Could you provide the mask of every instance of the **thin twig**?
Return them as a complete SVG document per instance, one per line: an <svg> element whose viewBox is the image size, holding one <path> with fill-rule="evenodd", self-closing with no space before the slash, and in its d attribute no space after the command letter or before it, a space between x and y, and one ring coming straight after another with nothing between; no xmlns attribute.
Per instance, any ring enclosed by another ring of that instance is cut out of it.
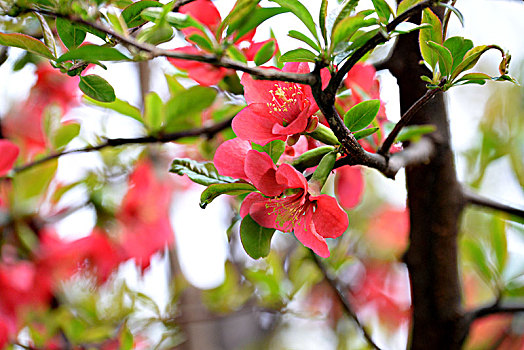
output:
<svg viewBox="0 0 524 350"><path fill-rule="evenodd" d="M136 144L164 143L178 140L185 137L200 136L212 137L219 132L231 126L232 118L231 118L211 126L193 129L169 134L154 136L146 136L134 138L123 138L109 139L104 143L94 146L90 146L83 148L54 153L30 163L24 165L13 169L14 173L19 173L27 170L51 160L59 158L65 155L77 153L83 153L99 151L105 148Z"/></svg>
<svg viewBox="0 0 524 350"><path fill-rule="evenodd" d="M410 122L412 118L420 109L424 105L440 91L440 89L433 89L431 90L427 90L425 94L412 105L401 118L394 128L389 134L377 152L379 154L386 156L388 155L390 149L401 130Z"/></svg>
<svg viewBox="0 0 524 350"><path fill-rule="evenodd" d="M505 314L524 313L524 304L514 304L496 302L487 306L481 307L475 310L469 312L468 315L469 322L473 322L475 320L484 317L496 314Z"/></svg>
<svg viewBox="0 0 524 350"><path fill-rule="evenodd" d="M177 0L173 6L172 12L178 12L180 8L181 7L194 1L196 0Z"/></svg>
<svg viewBox="0 0 524 350"><path fill-rule="evenodd" d="M380 349L373 340L370 335L360 321L354 310L352 306L347 299L343 290L339 286L338 282L335 278L331 277L325 266L318 256L312 252L311 253L314 261L328 283L336 294L346 314L352 318L358 327L362 332L364 337L372 348L376 350L380 350Z"/></svg>
<svg viewBox="0 0 524 350"><path fill-rule="evenodd" d="M514 216L524 219L524 210L507 205L501 203L491 199L484 197L473 192L467 188L463 187L463 194L465 199L469 204L474 205L481 207L489 208L507 213Z"/></svg>

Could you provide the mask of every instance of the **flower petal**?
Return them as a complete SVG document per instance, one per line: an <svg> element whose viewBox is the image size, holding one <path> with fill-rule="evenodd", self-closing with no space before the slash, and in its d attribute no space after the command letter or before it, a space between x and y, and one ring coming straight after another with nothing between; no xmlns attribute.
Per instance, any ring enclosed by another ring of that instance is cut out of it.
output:
<svg viewBox="0 0 524 350"><path fill-rule="evenodd" d="M330 257L330 253L327 244L325 240L322 236L318 234L312 220L313 212L312 206L310 206L305 213L295 225L294 232L297 239L305 246L311 249L318 255L324 258Z"/></svg>
<svg viewBox="0 0 524 350"><path fill-rule="evenodd" d="M279 166L279 167L276 173L276 178L277 182L283 185L287 188L293 189L294 188L300 188L304 190L304 194L308 191L308 186L307 181L302 173L298 172L295 168L288 164L283 164Z"/></svg>
<svg viewBox="0 0 524 350"><path fill-rule="evenodd" d="M251 104L238 113L233 120L232 125L233 130L238 137L242 139L251 141L261 145L264 145L273 140L281 140L285 141L287 137L283 135L275 135L272 131L273 125L277 123L274 118L269 115L266 104L256 103L255 104Z"/></svg>
<svg viewBox="0 0 524 350"><path fill-rule="evenodd" d="M335 198L327 195L322 195L314 197L310 196L310 201L316 201L316 209L312 218L315 226L322 237L329 238L336 238L344 233L349 225L349 221L347 213L340 207Z"/></svg>
<svg viewBox="0 0 524 350"><path fill-rule="evenodd" d="M168 61L177 68L187 71L190 78L194 80L201 85L206 86L216 85L222 78L228 74L229 70L222 67L217 67L207 63L203 63L195 61L179 59L168 58ZM185 47L180 47L173 50L175 52L179 52L188 54L199 55L203 53L202 51L192 46L183 46Z"/></svg>
<svg viewBox="0 0 524 350"><path fill-rule="evenodd" d="M263 103L265 104L271 102L273 98L271 91L275 89L276 85L278 88L278 83L274 81L262 80L256 80L252 78L248 73L244 73L241 79L241 83L244 87L244 96L248 104L257 103ZM259 67L263 68L279 70L274 67Z"/></svg>
<svg viewBox="0 0 524 350"><path fill-rule="evenodd" d="M9 172L12 168L18 156L19 152L19 148L15 144L8 140L4 139L0 139L0 176L3 176Z"/></svg>
<svg viewBox="0 0 524 350"><path fill-rule="evenodd" d="M184 14L188 14L199 22L206 26L214 33L220 24L221 20L220 14L215 6L212 1L208 0L197 0L185 5L180 8L179 12ZM182 30L186 36L191 34L195 31L188 28ZM185 33L189 30L190 34Z"/></svg>
<svg viewBox="0 0 524 350"><path fill-rule="evenodd" d="M258 199L253 196L250 200L249 214L258 224L264 227L273 228L277 229L283 232L291 232L295 223L292 210L297 207L297 201L301 197L296 195L294 196L283 198L265 198L260 195Z"/></svg>
<svg viewBox="0 0 524 350"><path fill-rule="evenodd" d="M239 214L243 219L246 215L250 214L250 210L252 205L259 202L264 202L268 200L269 199L265 197L261 194L257 192L253 192L249 194L248 194L243 201L240 208Z"/></svg>
<svg viewBox="0 0 524 350"><path fill-rule="evenodd" d="M304 109L289 125L285 126L278 124L274 124L272 129L272 133L278 135L287 135L285 136L297 134L304 132L307 127L308 121L310 115L309 112L309 108Z"/></svg>
<svg viewBox="0 0 524 350"><path fill-rule="evenodd" d="M216 151L213 162L218 171L222 175L247 180L249 180L244 170L245 161L247 153L252 149L250 142L239 138L234 138L226 141L219 146Z"/></svg>
<svg viewBox="0 0 524 350"><path fill-rule="evenodd" d="M276 196L281 194L286 187L278 183L276 179L276 174L277 168L268 154L252 150L251 150L247 153L244 168L244 170L248 178L258 190L267 196Z"/></svg>

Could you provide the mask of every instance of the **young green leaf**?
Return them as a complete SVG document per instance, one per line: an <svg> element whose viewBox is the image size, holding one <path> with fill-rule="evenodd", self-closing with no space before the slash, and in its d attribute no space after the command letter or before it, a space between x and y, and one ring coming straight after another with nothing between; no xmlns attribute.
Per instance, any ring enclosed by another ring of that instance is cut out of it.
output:
<svg viewBox="0 0 524 350"><path fill-rule="evenodd" d="M376 24L376 19L364 19L365 16L362 14L357 14L357 15L345 18L345 19L339 22L337 26L333 30L331 35L331 39L330 50L332 51L340 42L345 41L349 41L351 38L359 29Z"/></svg>
<svg viewBox="0 0 524 350"><path fill-rule="evenodd" d="M384 0L372 0L375 9L380 21L383 23L387 23L392 15L393 15L393 12L388 3Z"/></svg>
<svg viewBox="0 0 524 350"><path fill-rule="evenodd" d="M458 86L458 85L475 84L483 85L485 84L487 80L489 80L493 79L492 77L486 74L482 73L469 73L467 74L466 74L456 81L453 85Z"/></svg>
<svg viewBox="0 0 524 350"><path fill-rule="evenodd" d="M39 40L27 35L23 34L16 33L10 34L0 33L0 45L6 46L17 47L38 55L42 56L49 59L55 59L52 53L46 45Z"/></svg>
<svg viewBox="0 0 524 350"><path fill-rule="evenodd" d="M353 135L357 141L358 140L367 137L373 134L379 130L379 127L371 127L373 128L364 129L353 133Z"/></svg>
<svg viewBox="0 0 524 350"><path fill-rule="evenodd" d="M128 116L140 122L143 122L140 110L136 107L133 106L127 102L116 98L113 102L102 102L95 100L88 96L83 96L84 100L89 103L100 107L109 109L126 116Z"/></svg>
<svg viewBox="0 0 524 350"><path fill-rule="evenodd" d="M486 255L487 255L480 242L476 240L470 239L464 239L462 246L464 254L477 270L482 278L486 281L491 281L494 274L489 263L487 262Z"/></svg>
<svg viewBox="0 0 524 350"><path fill-rule="evenodd" d="M378 113L380 108L380 100L367 100L369 101L364 101L354 106L345 114L344 118L344 122L350 131L357 131L363 129L369 125L374 120Z"/></svg>
<svg viewBox="0 0 524 350"><path fill-rule="evenodd" d="M142 1L138 1L130 5L123 10L121 14L125 22L129 28L137 27L147 22L146 20L142 18L141 14L143 10L147 8L154 7L162 7L162 3L157 1L149 0L144 0Z"/></svg>
<svg viewBox="0 0 524 350"><path fill-rule="evenodd" d="M79 134L80 130L80 124L76 123L71 123L69 124L65 124L56 130L51 140L52 145L56 150L60 150L64 148L69 142Z"/></svg>
<svg viewBox="0 0 524 350"><path fill-rule="evenodd" d="M315 24L311 15L307 9L302 3L297 0L270 0L280 5L281 7L289 9L292 12L302 21L318 42L319 40Z"/></svg>
<svg viewBox="0 0 524 350"><path fill-rule="evenodd" d="M495 258L495 262L496 268L499 273L502 273L506 265L508 254L507 246L506 227L506 222L498 217L494 216L490 223L491 231L490 229L491 247L493 250Z"/></svg>
<svg viewBox="0 0 524 350"><path fill-rule="evenodd" d="M212 42L206 37L197 33L195 33L190 35L187 39L192 42L199 46L202 49L208 52L212 52L214 51Z"/></svg>
<svg viewBox="0 0 524 350"><path fill-rule="evenodd" d="M115 93L113 88L106 80L101 77L97 75L87 75L85 76L81 76L80 79L79 87L82 92L93 99L102 102L113 102L116 98Z"/></svg>
<svg viewBox="0 0 524 350"><path fill-rule="evenodd" d="M222 36L223 31L227 26L226 36L230 36L235 30L244 24L255 9L257 5L260 0L236 0L236 1L232 9L220 24L220 25L217 31L218 36Z"/></svg>
<svg viewBox="0 0 524 350"><path fill-rule="evenodd" d="M317 58L316 54L310 51L305 49L299 48L300 49L295 49L287 52L280 57L279 60L281 62L315 62Z"/></svg>
<svg viewBox="0 0 524 350"><path fill-rule="evenodd" d="M85 45L69 51L61 56L57 59L57 63L59 63L71 60L83 60L88 62L109 61L116 61L129 60L129 58L115 48L95 45Z"/></svg>
<svg viewBox="0 0 524 350"><path fill-rule="evenodd" d="M291 30L288 32L288 36L295 39L299 40L305 43L315 50L315 51L320 52L320 48L318 44L314 42L314 41L304 34L295 30Z"/></svg>
<svg viewBox="0 0 524 350"><path fill-rule="evenodd" d="M451 71L452 72L456 71L455 70L462 61L465 55L469 50L473 48L473 43L470 39L465 39L462 37L455 36L447 39L444 43L444 45L451 53L453 60L453 65Z"/></svg>
<svg viewBox="0 0 524 350"><path fill-rule="evenodd" d="M43 16L39 13L34 13L41 25L42 30L45 44L50 50L52 52L53 56L57 56L57 50L54 35L49 25L44 16Z"/></svg>
<svg viewBox="0 0 524 350"><path fill-rule="evenodd" d="M455 7L448 3L443 2L439 2L438 5L446 7L447 9L455 14L459 20L462 26L463 28L464 26L464 18L461 12Z"/></svg>
<svg viewBox="0 0 524 350"><path fill-rule="evenodd" d="M177 174L181 176L186 175L194 182L206 186L214 184L234 183L235 179L225 176L220 175L212 162L205 162L201 163L191 159L180 158L178 159L174 159L171 166L170 172Z"/></svg>
<svg viewBox="0 0 524 350"><path fill-rule="evenodd" d="M256 189L253 185L246 183L223 183L221 184L213 184L207 187L202 193L200 199L200 206L203 210L217 197L224 194L229 195L240 195L256 191Z"/></svg>
<svg viewBox="0 0 524 350"><path fill-rule="evenodd" d="M234 45L230 45L227 49L227 52L230 57L235 60L238 61L245 63L247 63L247 59L245 55L238 47Z"/></svg>
<svg viewBox="0 0 524 350"><path fill-rule="evenodd" d="M161 129L164 121L164 106L161 98L155 92L151 92L146 95L144 103L144 122L149 129L155 132Z"/></svg>
<svg viewBox="0 0 524 350"><path fill-rule="evenodd" d="M410 126L407 126L402 129L396 137L395 142L412 141L417 141L421 137L426 134L434 132L437 128L433 125L414 125Z"/></svg>
<svg viewBox="0 0 524 350"><path fill-rule="evenodd" d="M335 28L338 24L341 21L346 18L351 14L358 4L359 0L346 0L346 1L342 6L342 7L333 24L332 28Z"/></svg>
<svg viewBox="0 0 524 350"><path fill-rule="evenodd" d="M397 10L397 16L404 12L410 8L423 1L424 0L404 0L398 5Z"/></svg>
<svg viewBox="0 0 524 350"><path fill-rule="evenodd" d="M194 19L189 15L180 13L176 13L172 12L164 13L163 9L159 8L147 8L141 12L141 17L148 21L154 22L159 19L163 19L169 24L179 30L190 27L193 27L205 32L205 28L199 22Z"/></svg>
<svg viewBox="0 0 524 350"><path fill-rule="evenodd" d="M58 17L56 20L56 28L59 36L65 46L70 50L76 48L82 44L86 36L86 32L82 29L68 20Z"/></svg>
<svg viewBox="0 0 524 350"><path fill-rule="evenodd" d="M273 40L269 41L261 47L257 53L255 54L254 61L257 66L261 65L267 62L272 58L275 51L275 43Z"/></svg>
<svg viewBox="0 0 524 350"><path fill-rule="evenodd" d="M453 59L450 51L444 46L440 44L436 43L432 41L427 41L427 45L437 53L438 57L439 68L440 72L443 77L447 77L451 72L453 64Z"/></svg>
<svg viewBox="0 0 524 350"><path fill-rule="evenodd" d="M328 42L327 32L326 23L327 10L328 4L328 0L322 0L320 9L319 14L319 23L322 36L324 40L325 46L327 46Z"/></svg>
<svg viewBox="0 0 524 350"><path fill-rule="evenodd" d="M463 59L453 72L451 76L451 80L453 80L461 73L474 67L480 58L485 52L494 47L486 45L481 45L483 46L478 46L471 49L467 51Z"/></svg>
<svg viewBox="0 0 524 350"><path fill-rule="evenodd" d="M271 158L275 164L276 164L280 157L284 152L286 146L284 141L280 140L275 140L268 143L264 146L261 146L257 144L253 143L252 144L253 149L254 149L261 152L267 153Z"/></svg>
<svg viewBox="0 0 524 350"><path fill-rule="evenodd" d="M419 41L421 53L423 58L428 65L434 70L438 60L438 56L436 52L429 47L427 43L428 41L432 41L442 45L442 25L440 19L431 10L426 8L423 12L422 20L422 24L428 23L432 26L428 28L421 29L419 33Z"/></svg>
<svg viewBox="0 0 524 350"><path fill-rule="evenodd" d="M240 231L241 242L247 254L254 259L265 257L269 254L270 250L271 240L276 229L262 227L252 219L250 215L246 215L241 222Z"/></svg>

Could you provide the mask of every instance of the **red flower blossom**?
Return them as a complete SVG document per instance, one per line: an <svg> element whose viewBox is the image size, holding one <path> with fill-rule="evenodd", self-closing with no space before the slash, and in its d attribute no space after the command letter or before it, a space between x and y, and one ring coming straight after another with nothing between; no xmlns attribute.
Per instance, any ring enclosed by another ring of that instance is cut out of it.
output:
<svg viewBox="0 0 524 350"><path fill-rule="evenodd" d="M153 254L167 246L172 245L174 241L174 236L169 219L169 209L172 193L169 183L159 181L155 175L152 163L143 161L139 164L131 175L129 181L129 189L116 216L122 225L122 233L120 237L120 246L123 251L124 259L134 259L143 270L150 265L150 259Z"/></svg>
<svg viewBox="0 0 524 350"><path fill-rule="evenodd" d="M0 141L0 176L4 176L11 170L18 156L19 152L19 147L14 144L8 140L2 139Z"/></svg>
<svg viewBox="0 0 524 350"><path fill-rule="evenodd" d="M343 234L349 225L347 214L340 207L335 198L325 195L313 196L308 191L308 183L304 176L289 164L282 164L278 168L267 154L250 149L249 142L238 139L234 139L225 142L218 148L214 158L215 166L222 175L238 177L251 182L261 193L255 192L248 195L244 200L239 214L243 217L249 214L261 226L277 229L284 232L293 232L298 240L307 247L311 248L319 256L326 257L330 255L325 238L336 238Z"/></svg>
<svg viewBox="0 0 524 350"><path fill-rule="evenodd" d="M293 83L256 80L244 72L241 81L244 87L245 95L248 106L234 117L232 127L238 137L264 145L273 140L286 140L287 136L304 132L307 127L309 119L318 109L309 86ZM309 67L307 63L286 63L282 71L297 73L309 73ZM322 71L324 85L328 82L330 73L326 70Z"/></svg>

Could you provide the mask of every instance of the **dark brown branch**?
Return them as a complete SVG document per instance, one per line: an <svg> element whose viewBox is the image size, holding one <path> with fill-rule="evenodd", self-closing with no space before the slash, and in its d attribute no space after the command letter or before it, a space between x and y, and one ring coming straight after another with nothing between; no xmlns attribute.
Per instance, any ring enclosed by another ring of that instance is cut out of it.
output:
<svg viewBox="0 0 524 350"><path fill-rule="evenodd" d="M352 306L347 299L344 292L340 287L337 280L335 278L331 277L325 266L318 256L312 252L311 253L314 261L328 283L335 293L346 314L353 319L356 324L361 331L364 337L368 343L372 348L376 350L380 350L380 349L373 340L370 335L361 323Z"/></svg>
<svg viewBox="0 0 524 350"><path fill-rule="evenodd" d="M369 52L379 45L389 40L388 36L383 33L383 31L379 31L379 32L354 52L340 68L339 70L331 80L326 90L327 93L334 95L338 89L342 82L344 77L357 62L361 59ZM397 17L386 26L384 31L389 34L391 32L401 23L407 20L424 9L434 5L439 1L435 0L427 0L417 4L404 12Z"/></svg>
<svg viewBox="0 0 524 350"><path fill-rule="evenodd" d="M194 1L196 0L177 0L174 5L172 11L174 12L178 12L180 8L181 7Z"/></svg>
<svg viewBox="0 0 524 350"><path fill-rule="evenodd" d="M466 188L463 188L463 192L465 200L470 204L481 207L488 208L504 212L517 217L524 219L524 210L500 203L496 201L482 196L477 194Z"/></svg>
<svg viewBox="0 0 524 350"><path fill-rule="evenodd" d="M19 173L51 160L59 158L65 155L77 153L84 153L98 151L110 147L116 147L125 145L138 144L164 143L178 140L185 137L200 136L211 138L219 132L231 126L232 118L211 126L192 129L175 133L153 136L148 136L133 138L123 138L109 139L105 142L99 145L65 151L51 154L35 161L13 169L15 173Z"/></svg>
<svg viewBox="0 0 524 350"><path fill-rule="evenodd" d="M505 314L524 313L524 304L502 303L496 302L487 306L481 307L468 313L468 317L471 323L475 320L480 318L485 317L496 314Z"/></svg>
<svg viewBox="0 0 524 350"><path fill-rule="evenodd" d="M389 134L377 152L379 154L386 156L388 155L390 149L401 130L407 125L408 125L412 118L419 110L423 105L427 103L430 99L434 97L436 93L440 91L439 89L434 89L430 90L427 90L425 94L411 106L401 118L394 128Z"/></svg>

